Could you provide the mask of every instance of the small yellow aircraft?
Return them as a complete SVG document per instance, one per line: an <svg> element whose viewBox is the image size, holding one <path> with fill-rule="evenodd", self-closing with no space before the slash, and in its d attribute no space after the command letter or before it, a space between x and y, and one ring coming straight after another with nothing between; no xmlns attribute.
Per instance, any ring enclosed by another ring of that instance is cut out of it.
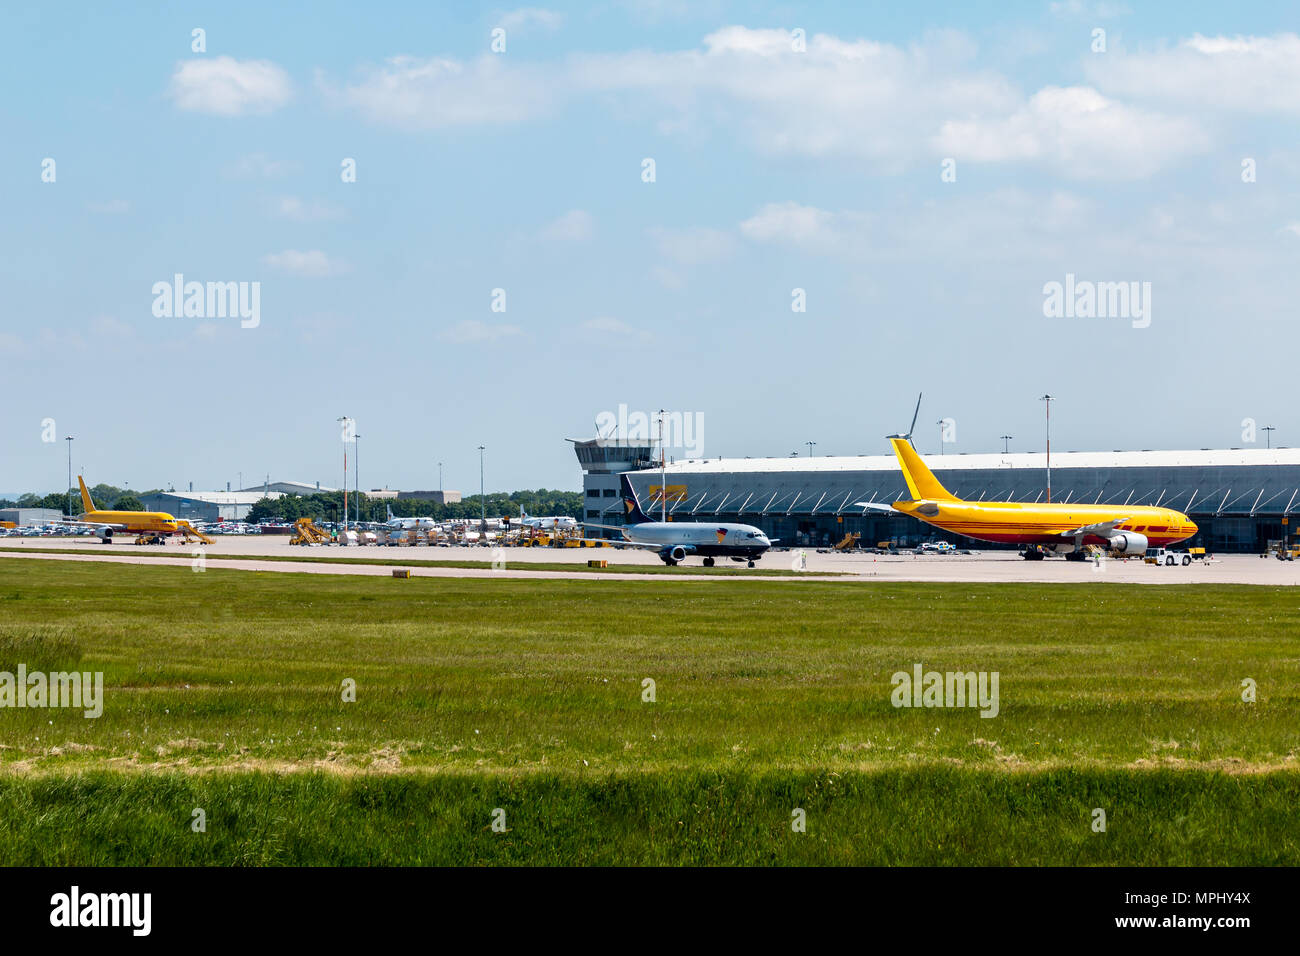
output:
<svg viewBox="0 0 1300 956"><path fill-rule="evenodd" d="M148 539L161 543L164 537L178 534L189 535L210 541L200 534L186 521L163 512L101 510L96 507L82 477L78 477L84 512L75 519L65 519L63 523L94 528L103 543L111 545L114 532L123 532L137 535L137 540Z"/></svg>
<svg viewBox="0 0 1300 956"><path fill-rule="evenodd" d="M1185 514L1159 506L971 501L956 498L936 479L911 444L909 434L889 436L912 498L889 505L858 502L864 509L905 513L936 527L984 542L1026 544L1025 559L1041 560L1047 551L1063 554L1069 560L1085 560L1085 546L1094 545L1124 555L1143 555L1148 547L1165 547L1194 536L1199 528Z"/></svg>

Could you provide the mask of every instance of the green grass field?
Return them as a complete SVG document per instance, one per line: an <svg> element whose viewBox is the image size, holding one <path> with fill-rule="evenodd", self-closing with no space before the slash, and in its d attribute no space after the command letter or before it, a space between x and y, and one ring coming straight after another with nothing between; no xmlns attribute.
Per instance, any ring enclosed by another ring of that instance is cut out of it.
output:
<svg viewBox="0 0 1300 956"><path fill-rule="evenodd" d="M1300 648L1298 592L1260 587L696 582L688 590L653 581L389 578L254 572L0 558L0 668L104 671L104 716L59 709L0 709L0 826L13 835L0 846L0 864L431 863L1300 864ZM998 671L1001 713L986 720L974 709L895 709L889 677L918 663L937 671ZM193 809L205 810L207 833L191 830ZM1106 810L1107 831L1092 831L1094 808ZM1258 685L1257 702L1242 702L1245 678ZM794 809L806 811L806 833L791 830ZM341 700L347 679L356 682L356 702ZM644 679L654 680L654 702L643 701ZM499 807L506 832L492 828Z"/></svg>

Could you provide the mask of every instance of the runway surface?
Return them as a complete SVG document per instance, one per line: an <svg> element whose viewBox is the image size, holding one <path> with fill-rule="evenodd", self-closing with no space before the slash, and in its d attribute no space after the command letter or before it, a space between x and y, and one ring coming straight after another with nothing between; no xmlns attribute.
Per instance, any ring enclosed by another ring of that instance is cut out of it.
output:
<svg viewBox="0 0 1300 956"><path fill-rule="evenodd" d="M655 554L633 549L592 548L576 549L522 548L458 547L292 547L284 536L231 536L210 545L136 546L126 541L104 546L95 538L0 538L0 557L25 557L49 560L97 561L192 566L197 552L203 552L205 569L391 576L394 567L408 566L415 577L520 578L592 580L690 581L748 580L1009 582L1186 584L1198 583L1300 586L1300 562L1285 562L1253 555L1229 555L1172 567L1147 565L1137 559L1104 559L1100 564L1068 562L1059 558L1027 563L1013 552L999 551L962 555L883 555L806 551L806 571L823 573L806 577L792 568L799 563L799 551L768 552L758 563L757 568L787 572L784 578L748 573L743 564L725 563L733 572L725 575L690 573L700 562L690 558L684 568L661 574L619 573L619 566L662 566ZM499 557L498 568L437 567L419 564L426 561L490 561ZM584 568L589 559L609 560L609 571L591 572ZM373 565L350 563L357 558L406 562L410 565ZM536 564L573 564L574 570L528 568ZM306 560L268 561L269 556L288 556ZM50 553L58 549L73 550L75 554Z"/></svg>

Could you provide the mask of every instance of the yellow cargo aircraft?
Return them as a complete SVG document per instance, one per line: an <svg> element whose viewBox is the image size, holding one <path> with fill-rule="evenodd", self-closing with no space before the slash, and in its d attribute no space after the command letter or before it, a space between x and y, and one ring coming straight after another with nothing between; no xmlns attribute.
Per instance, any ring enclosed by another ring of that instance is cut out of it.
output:
<svg viewBox="0 0 1300 956"><path fill-rule="evenodd" d="M907 514L936 527L981 541L1025 544L1024 558L1041 561L1047 551L1063 554L1069 560L1085 560L1087 545L1094 545L1125 555L1142 555L1148 547L1164 547L1194 536L1199 528L1185 514L1158 506L970 501L954 497L934 476L911 445L909 433L889 436L912 498L891 505L856 502L865 509ZM912 424L914 429L920 405L920 396Z"/></svg>
<svg viewBox="0 0 1300 956"><path fill-rule="evenodd" d="M187 522L164 512L146 512L103 510L96 508L82 476L78 477L84 512L75 519L65 519L63 523L94 528L103 543L111 544L114 532L124 532L147 537L161 542L163 536L188 533L202 538Z"/></svg>

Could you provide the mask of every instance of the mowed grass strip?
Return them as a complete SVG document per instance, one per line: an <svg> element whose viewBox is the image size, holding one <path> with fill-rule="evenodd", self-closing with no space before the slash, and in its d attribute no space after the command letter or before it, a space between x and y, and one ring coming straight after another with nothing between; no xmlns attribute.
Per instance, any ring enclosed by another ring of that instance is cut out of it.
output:
<svg viewBox="0 0 1300 956"><path fill-rule="evenodd" d="M464 772L857 769L948 762L974 767L1027 768L1183 765L1242 770L1295 768L1300 747L1300 610L1293 590L1256 587L912 584L754 583L743 588L701 581L686 590L645 582L413 579L282 574L0 559L0 643L30 648L33 639L77 647L80 670L105 672L105 710L97 720L68 709L0 709L0 769L28 773L58 768L267 766ZM919 663L927 670L1000 673L999 714L987 720L975 709L899 709L891 705L891 675ZM1246 678L1258 686L1257 703L1241 700ZM356 681L356 703L343 701L344 680Z"/></svg>
<svg viewBox="0 0 1300 956"><path fill-rule="evenodd" d="M745 576L796 578L841 576L836 572L796 571L787 566L792 559L782 553L775 554L767 559L769 566L750 569L743 564L721 559L716 567L619 564L613 554L617 549L565 549L564 553L578 554L591 560L611 560L616 562L605 568L592 567L574 562L542 562L507 560L499 568L516 572L561 571L596 575L615 574L722 576L728 577ZM241 554L204 552L204 561L250 561L363 565L417 568L421 567L488 570L498 567L491 560L399 558L395 557L381 558L339 555L340 550L350 550L355 556L359 548L321 550L305 547L288 554ZM74 555L101 558L106 562L121 561L128 558L192 560L191 555L178 549L170 552L129 546L116 550L101 545L95 548L38 548L0 547L0 553ZM429 554L430 548L391 549L393 553ZM367 551L391 550L367 547Z"/></svg>
<svg viewBox="0 0 1300 956"><path fill-rule="evenodd" d="M1300 861L1300 839L1294 820L1300 777L1292 773L1233 775L1204 771L1051 771L1017 775L952 767L841 774L672 772L594 777L542 774L520 777L275 775L260 773L128 775L98 772L79 776L0 781L0 826L12 837L0 843L1 865L800 865L1294 865ZM1093 827L1097 807L1107 811L1104 833ZM791 825L801 809L804 832Z"/></svg>
<svg viewBox="0 0 1300 956"><path fill-rule="evenodd" d="M62 709L0 709L0 820L15 839L0 849L0 863L823 863L1296 864L1300 721L1299 609L1293 590L1264 587L781 583L700 582L685 590L643 581L391 579L0 559L0 671L25 660L106 674L103 717ZM919 663L933 671L998 671L1000 714L987 720L974 709L893 708L891 675ZM789 829L794 808L808 811L806 834ZM193 808L206 810L208 833L190 830ZM491 814L503 808L508 832L493 833ZM1107 833L1091 830L1095 808L1107 813ZM1256 703L1241 700L1244 679L1258 687ZM345 679L356 681L356 702L341 699Z"/></svg>

